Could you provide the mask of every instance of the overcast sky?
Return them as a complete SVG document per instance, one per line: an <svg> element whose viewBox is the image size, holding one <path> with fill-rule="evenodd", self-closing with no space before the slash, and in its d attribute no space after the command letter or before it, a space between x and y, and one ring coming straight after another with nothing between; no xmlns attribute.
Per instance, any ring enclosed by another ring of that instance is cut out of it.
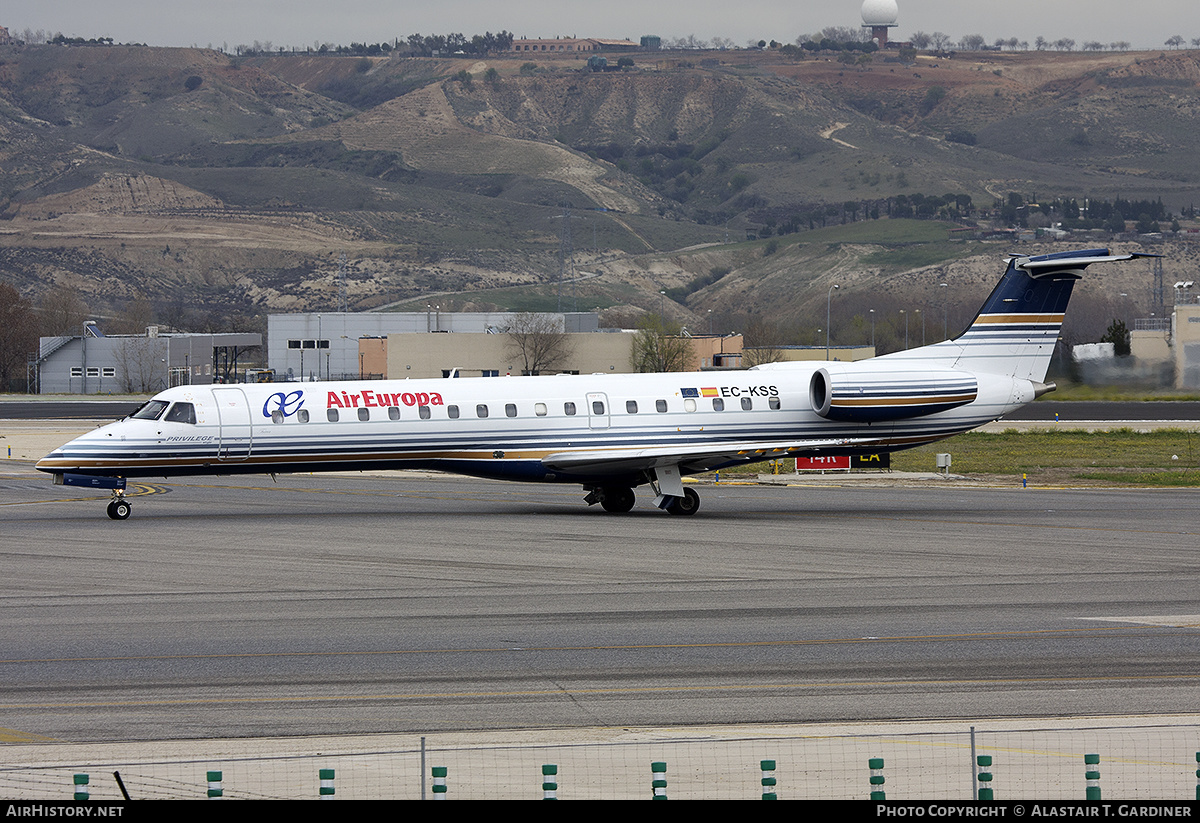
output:
<svg viewBox="0 0 1200 823"><path fill-rule="evenodd" d="M233 47L258 41L278 46L305 46L320 43L381 42L414 33L478 33L507 30L519 37L575 36L636 39L646 33L667 38L695 35L700 39L722 36L744 46L751 38L792 42L800 34L817 32L828 26L860 26L862 0L691 0L648 4L643 0L560 0L556 3L528 0L443 0L436 2L361 0L194 0L185 3L160 0L5 0L0 5L0 23L17 36L26 29L84 37L111 37L120 42L142 42L152 45ZM1022 40L1072 38L1078 43L1128 41L1136 48L1159 49L1168 37L1200 38L1200 2L1196 0L1057 0L996 0L898 0L900 12L893 40L918 31L941 31L955 38L978 33L990 43L999 38L1017 37Z"/></svg>

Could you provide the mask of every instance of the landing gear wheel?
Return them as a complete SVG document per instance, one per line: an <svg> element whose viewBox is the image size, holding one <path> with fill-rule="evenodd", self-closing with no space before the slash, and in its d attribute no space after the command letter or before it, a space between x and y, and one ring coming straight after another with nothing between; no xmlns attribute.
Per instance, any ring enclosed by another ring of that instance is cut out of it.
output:
<svg viewBox="0 0 1200 823"><path fill-rule="evenodd" d="M107 508L107 513L110 519L117 520L123 520L128 519L131 513L131 507L130 503L122 499L118 499L110 502Z"/></svg>
<svg viewBox="0 0 1200 823"><path fill-rule="evenodd" d="M690 488L685 488L683 496L674 500L667 510L671 515L690 516L696 513L700 507L700 501L698 493Z"/></svg>
<svg viewBox="0 0 1200 823"><path fill-rule="evenodd" d="M633 489L625 487L608 487L603 490L601 504L605 511L612 513L625 513L630 511L635 503L635 494Z"/></svg>

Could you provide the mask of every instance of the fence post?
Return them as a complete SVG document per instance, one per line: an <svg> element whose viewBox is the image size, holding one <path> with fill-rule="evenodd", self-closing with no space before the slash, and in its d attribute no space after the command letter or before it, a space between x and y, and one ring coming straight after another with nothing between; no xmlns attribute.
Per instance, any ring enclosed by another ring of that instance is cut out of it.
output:
<svg viewBox="0 0 1200 823"><path fill-rule="evenodd" d="M778 800L776 791L777 781L775 776L776 764L776 760L761 760L760 765L762 773L761 781L762 789L762 800Z"/></svg>
<svg viewBox="0 0 1200 823"><path fill-rule="evenodd" d="M1084 758L1085 762L1086 796L1086 800L1101 800L1100 775L1099 766L1100 758L1099 754L1085 754Z"/></svg>
<svg viewBox="0 0 1200 823"><path fill-rule="evenodd" d="M652 788L654 800L668 800L666 792L667 782L666 775L667 767L665 762L657 761L651 763L652 773Z"/></svg>
<svg viewBox="0 0 1200 823"><path fill-rule="evenodd" d="M990 769L993 761L991 756L985 755L979 755L977 758L977 777L980 784L987 784L979 786L977 799L990 801L994 799L993 790L991 784L993 777Z"/></svg>
<svg viewBox="0 0 1200 823"><path fill-rule="evenodd" d="M222 788L223 775L222 771L211 770L206 772L207 788L207 798L218 798L223 797L223 786Z"/></svg>
<svg viewBox="0 0 1200 823"><path fill-rule="evenodd" d="M883 774L884 762L884 758L870 758L868 766L871 772L870 777L870 784L872 788L870 795L870 800L886 800L886 793L882 788L885 782L885 778Z"/></svg>
<svg viewBox="0 0 1200 823"><path fill-rule="evenodd" d="M557 800L557 773L558 767L554 764L545 764L541 766L543 779L542 786L544 800Z"/></svg>
<svg viewBox="0 0 1200 823"><path fill-rule="evenodd" d="M447 767L432 767L432 791L434 796L434 800L442 800L446 799L447 785Z"/></svg>
<svg viewBox="0 0 1200 823"><path fill-rule="evenodd" d="M84 773L77 773L73 775L74 795L74 800L79 801L84 801L88 800L90 796L89 787L90 779L88 774Z"/></svg>

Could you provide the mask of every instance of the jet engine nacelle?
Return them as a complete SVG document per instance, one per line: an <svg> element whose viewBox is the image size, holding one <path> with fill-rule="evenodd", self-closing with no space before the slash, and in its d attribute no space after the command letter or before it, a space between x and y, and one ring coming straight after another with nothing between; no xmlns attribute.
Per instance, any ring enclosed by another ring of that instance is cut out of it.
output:
<svg viewBox="0 0 1200 823"><path fill-rule="evenodd" d="M868 361L859 364L853 363L833 365L818 369L810 380L810 400L813 410L823 418L848 422L871 422L912 418L941 412L973 402L979 393L975 375L949 369L898 370Z"/></svg>

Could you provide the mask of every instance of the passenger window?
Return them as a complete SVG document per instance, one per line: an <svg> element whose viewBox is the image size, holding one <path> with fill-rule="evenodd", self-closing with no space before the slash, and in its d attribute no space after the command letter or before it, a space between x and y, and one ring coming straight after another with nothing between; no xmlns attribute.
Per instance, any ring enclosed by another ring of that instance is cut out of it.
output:
<svg viewBox="0 0 1200 823"><path fill-rule="evenodd" d="M684 406L685 412L692 413L696 411L697 407L695 399L691 398L685 398L684 402Z"/></svg>
<svg viewBox="0 0 1200 823"><path fill-rule="evenodd" d="M712 401L713 411L724 411L724 400L721 398L714 398Z"/></svg>
<svg viewBox="0 0 1200 823"><path fill-rule="evenodd" d="M484 404L478 404L477 407L477 416L480 418L488 418L488 406Z"/></svg>
<svg viewBox="0 0 1200 823"><path fill-rule="evenodd" d="M276 409L271 412L270 416L272 423L279 424L284 422L284 416L281 410Z"/></svg>
<svg viewBox="0 0 1200 823"><path fill-rule="evenodd" d="M781 408L780 397L769 397L769 409L774 410L778 410Z"/></svg>
<svg viewBox="0 0 1200 823"><path fill-rule="evenodd" d="M297 413L297 419L299 423L308 423L310 419L309 411L305 409L300 409Z"/></svg>
<svg viewBox="0 0 1200 823"><path fill-rule="evenodd" d="M359 421L365 422L370 420L370 410L367 408L359 408L357 411L357 416Z"/></svg>
<svg viewBox="0 0 1200 823"><path fill-rule="evenodd" d="M564 414L568 416L572 416L576 414L576 404L572 402L564 402Z"/></svg>
<svg viewBox="0 0 1200 823"><path fill-rule="evenodd" d="M193 404L189 403L180 402L174 404L165 418L166 422L175 422L192 424L196 424L196 419Z"/></svg>
<svg viewBox="0 0 1200 823"><path fill-rule="evenodd" d="M506 416L512 418L517 416L517 408L515 404L510 403L505 405L505 410Z"/></svg>
<svg viewBox="0 0 1200 823"><path fill-rule="evenodd" d="M546 404L542 403L535 403L535 414L540 417L541 416L547 416L547 408Z"/></svg>
<svg viewBox="0 0 1200 823"><path fill-rule="evenodd" d="M656 402L656 411L660 413L664 413L668 411L667 401L663 399L657 399Z"/></svg>
<svg viewBox="0 0 1200 823"><path fill-rule="evenodd" d="M456 405L448 405L447 408L448 417L451 419L458 419L460 416L459 407Z"/></svg>
<svg viewBox="0 0 1200 823"><path fill-rule="evenodd" d="M389 420L395 421L401 419L401 413L398 407L393 406L388 408L388 414Z"/></svg>
<svg viewBox="0 0 1200 823"><path fill-rule="evenodd" d="M338 409L334 408L328 408L327 411L327 418L328 422L338 422L339 418L339 414Z"/></svg>
<svg viewBox="0 0 1200 823"><path fill-rule="evenodd" d="M627 413L632 414L636 414L638 411L638 406L637 401L629 400L626 404Z"/></svg>
<svg viewBox="0 0 1200 823"><path fill-rule="evenodd" d="M427 420L431 418L431 408L428 406L421 405L423 406L418 406L418 412L420 419L424 419Z"/></svg>
<svg viewBox="0 0 1200 823"><path fill-rule="evenodd" d="M741 400L741 408L744 410L752 410L753 405L752 398L748 397L742 397Z"/></svg>
<svg viewBox="0 0 1200 823"><path fill-rule="evenodd" d="M592 405L592 409L594 414L600 415L605 413L604 405L603 401L593 401Z"/></svg>

